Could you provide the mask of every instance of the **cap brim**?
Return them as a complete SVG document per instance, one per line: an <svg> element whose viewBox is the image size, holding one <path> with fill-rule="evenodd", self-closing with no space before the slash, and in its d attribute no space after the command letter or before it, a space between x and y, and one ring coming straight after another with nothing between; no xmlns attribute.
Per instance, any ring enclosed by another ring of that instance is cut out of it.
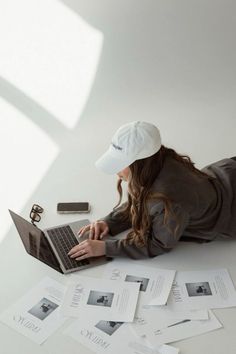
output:
<svg viewBox="0 0 236 354"><path fill-rule="evenodd" d="M123 160L125 159L120 159L116 156L113 156L109 150L105 153L96 161L95 166L100 170L107 174L116 174L122 170L130 165L133 161Z"/></svg>

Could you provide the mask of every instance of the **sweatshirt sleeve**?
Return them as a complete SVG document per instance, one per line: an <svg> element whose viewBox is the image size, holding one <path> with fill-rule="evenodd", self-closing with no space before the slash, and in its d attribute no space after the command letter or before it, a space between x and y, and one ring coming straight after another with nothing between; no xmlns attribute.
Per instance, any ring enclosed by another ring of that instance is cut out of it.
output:
<svg viewBox="0 0 236 354"><path fill-rule="evenodd" d="M174 216L170 217L166 224L164 224L164 207L160 207L160 203L152 208L152 221L150 230L146 236L147 238L147 244L142 247L138 247L134 244L126 243L124 239L122 240L105 240L106 252L106 256L111 257L128 257L134 259L139 259L153 257L157 256L170 251L171 249L175 247L188 223L189 218L188 213L183 210L178 204L173 207ZM176 227L178 223L178 229L174 235L174 231Z"/></svg>
<svg viewBox="0 0 236 354"><path fill-rule="evenodd" d="M118 208L113 211L106 216L102 218L98 219L106 222L109 228L109 234L113 236L115 235L131 228L131 221L129 220L124 220L123 215L122 209L124 208L127 203L128 202L124 203Z"/></svg>

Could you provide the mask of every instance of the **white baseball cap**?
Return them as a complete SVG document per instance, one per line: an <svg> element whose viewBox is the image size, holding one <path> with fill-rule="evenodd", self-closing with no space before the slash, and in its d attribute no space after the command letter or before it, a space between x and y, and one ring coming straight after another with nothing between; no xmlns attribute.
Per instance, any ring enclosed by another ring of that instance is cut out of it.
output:
<svg viewBox="0 0 236 354"><path fill-rule="evenodd" d="M157 127L151 123L139 121L135 121L130 123L129 123L122 126L118 129L112 138L111 144L106 152L97 160L95 164L97 168L108 174L116 174L133 163L134 161L145 158L149 157L158 152L161 146L161 138L160 133Z"/></svg>

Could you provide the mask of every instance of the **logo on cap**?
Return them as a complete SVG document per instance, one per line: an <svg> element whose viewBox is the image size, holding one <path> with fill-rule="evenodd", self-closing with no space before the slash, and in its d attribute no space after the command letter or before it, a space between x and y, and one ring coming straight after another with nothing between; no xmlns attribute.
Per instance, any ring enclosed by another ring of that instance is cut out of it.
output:
<svg viewBox="0 0 236 354"><path fill-rule="evenodd" d="M118 150L122 151L123 149L123 148L117 145L112 142L111 141L111 145L117 150Z"/></svg>

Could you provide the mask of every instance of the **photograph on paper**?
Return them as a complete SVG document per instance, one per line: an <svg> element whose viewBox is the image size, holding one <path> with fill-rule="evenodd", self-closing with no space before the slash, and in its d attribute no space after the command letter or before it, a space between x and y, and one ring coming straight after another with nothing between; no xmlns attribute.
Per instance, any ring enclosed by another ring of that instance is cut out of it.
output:
<svg viewBox="0 0 236 354"><path fill-rule="evenodd" d="M112 306L112 302L114 297L114 293L103 292L99 291L92 291L94 290L90 291L87 303L88 305L103 306L110 307Z"/></svg>
<svg viewBox="0 0 236 354"><path fill-rule="evenodd" d="M99 329L105 333L109 335L112 335L124 322L106 321L102 321L104 320L100 321L94 326Z"/></svg>
<svg viewBox="0 0 236 354"><path fill-rule="evenodd" d="M49 299L44 298L28 311L31 314L41 320L43 320L53 312L58 306L57 304L49 300Z"/></svg>
<svg viewBox="0 0 236 354"><path fill-rule="evenodd" d="M126 275L125 280L125 281L130 282L135 282L140 284L140 291L141 291L145 292L147 289L148 284L150 279L142 277L135 276L131 275Z"/></svg>
<svg viewBox="0 0 236 354"><path fill-rule="evenodd" d="M210 287L209 282L200 282L196 283L188 283L184 284L186 285L187 292L189 297L196 296L205 296L212 295L212 292Z"/></svg>

